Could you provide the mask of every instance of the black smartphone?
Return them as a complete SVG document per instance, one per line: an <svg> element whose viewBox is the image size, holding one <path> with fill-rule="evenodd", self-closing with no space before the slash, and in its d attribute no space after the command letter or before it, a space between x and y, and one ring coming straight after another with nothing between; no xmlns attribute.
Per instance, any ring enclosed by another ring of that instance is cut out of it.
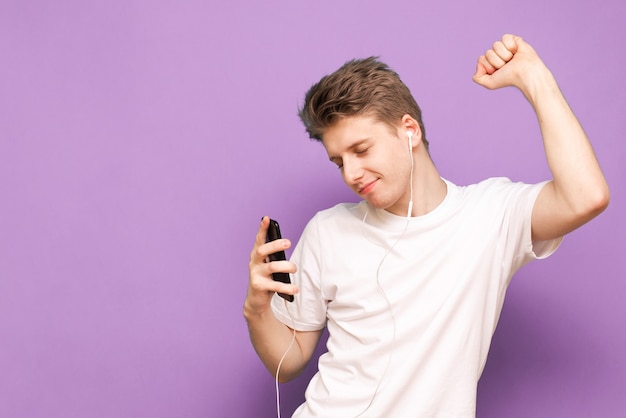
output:
<svg viewBox="0 0 626 418"><path fill-rule="evenodd" d="M270 219L268 231L266 237L266 242L270 242L282 238L279 225L277 221ZM273 280L278 281L285 283L291 283L289 273L280 272L272 274ZM281 251L271 254L268 257L270 261L279 261L286 260L285 252L281 250ZM295 296L281 293L278 293L280 296L290 302L293 302Z"/></svg>

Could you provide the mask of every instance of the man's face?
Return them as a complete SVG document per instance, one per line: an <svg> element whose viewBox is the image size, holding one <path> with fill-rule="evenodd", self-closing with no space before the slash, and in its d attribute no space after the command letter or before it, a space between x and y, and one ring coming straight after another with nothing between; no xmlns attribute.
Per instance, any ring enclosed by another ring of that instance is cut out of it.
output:
<svg viewBox="0 0 626 418"><path fill-rule="evenodd" d="M345 183L359 196L377 208L385 209L392 213L399 215L405 215L410 197L409 182L411 160L408 148L408 140L399 124L398 128L392 128L388 125L366 116L357 116L342 119L323 132L323 143L330 160L340 168Z"/></svg>

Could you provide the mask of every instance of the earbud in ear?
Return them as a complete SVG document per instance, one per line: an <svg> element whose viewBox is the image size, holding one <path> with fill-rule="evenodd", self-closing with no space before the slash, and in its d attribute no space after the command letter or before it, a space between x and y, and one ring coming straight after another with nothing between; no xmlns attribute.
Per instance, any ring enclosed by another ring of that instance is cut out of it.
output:
<svg viewBox="0 0 626 418"><path fill-rule="evenodd" d="M407 133L408 139L409 151L412 151L412 141L413 131L408 130Z"/></svg>

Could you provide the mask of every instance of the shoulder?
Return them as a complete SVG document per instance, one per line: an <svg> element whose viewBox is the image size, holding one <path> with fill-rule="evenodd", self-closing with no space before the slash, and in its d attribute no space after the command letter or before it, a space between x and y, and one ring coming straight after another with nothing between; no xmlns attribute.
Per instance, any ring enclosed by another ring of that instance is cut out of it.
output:
<svg viewBox="0 0 626 418"><path fill-rule="evenodd" d="M326 235L331 234L345 232L352 229L354 225L360 225L367 210L366 203L362 201L359 203L341 203L327 209L322 210L316 213L307 224L303 232L303 236L309 237Z"/></svg>
<svg viewBox="0 0 626 418"><path fill-rule="evenodd" d="M478 183L465 186L452 186L457 188L458 203L463 210L474 208L478 210L482 213L498 213L516 211L529 216L531 210L541 190L546 182L534 184L513 181L506 177L489 178Z"/></svg>
<svg viewBox="0 0 626 418"><path fill-rule="evenodd" d="M467 186L466 187L468 190L476 192L496 192L508 189L512 187L517 184L522 184L520 183L516 183L511 180L507 177L492 177L481 181L478 183Z"/></svg>
<svg viewBox="0 0 626 418"><path fill-rule="evenodd" d="M355 218L359 218L359 215L363 210L365 203L363 201L359 203L341 203L327 209L318 212L311 220L321 224L334 223L339 221L351 219Z"/></svg>
<svg viewBox="0 0 626 418"><path fill-rule="evenodd" d="M515 182L506 177L492 177L484 180L478 183L466 186L461 186L460 189L463 194L468 196L479 197L514 196L516 195L537 194L541 188L545 185L545 182L534 184L519 182Z"/></svg>

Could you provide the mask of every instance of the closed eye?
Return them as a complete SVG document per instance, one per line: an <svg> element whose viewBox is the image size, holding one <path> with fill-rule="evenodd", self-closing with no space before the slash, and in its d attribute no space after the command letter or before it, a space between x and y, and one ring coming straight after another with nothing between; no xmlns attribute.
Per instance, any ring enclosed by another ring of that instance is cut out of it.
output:
<svg viewBox="0 0 626 418"><path fill-rule="evenodd" d="M369 139L365 139L349 147L349 148L356 156L361 157L365 156L370 149L373 145ZM339 170L343 169L343 159L338 155L333 157L330 157L330 161L336 165Z"/></svg>

